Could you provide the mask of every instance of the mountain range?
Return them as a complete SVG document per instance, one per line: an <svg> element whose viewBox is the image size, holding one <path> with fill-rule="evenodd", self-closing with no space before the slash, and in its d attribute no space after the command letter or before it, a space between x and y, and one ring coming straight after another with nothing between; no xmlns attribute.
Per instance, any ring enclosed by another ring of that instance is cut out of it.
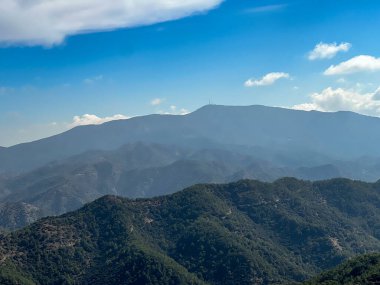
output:
<svg viewBox="0 0 380 285"><path fill-rule="evenodd" d="M0 229L14 229L22 227L42 217L61 214L78 209L85 204L105 195L116 195L132 198L144 198L169 194L198 183L224 183L245 179L257 179L270 182L283 177L294 177L311 181L343 177L373 182L380 178L380 161L376 142L380 119L347 112L329 113L299 111L260 106L239 107L208 105L186 116L153 115L112 122L97 126L81 126L56 136L33 142L0 149ZM314 131L309 126L316 126Z"/></svg>
<svg viewBox="0 0 380 285"><path fill-rule="evenodd" d="M209 105L185 116L165 115L153 115L137 117L126 120L113 121L100 125L80 126L58 135L37 141L0 149L0 172L17 173L34 169L50 162L59 160L91 150L114 150L128 143L142 142L191 147L195 149L216 148L237 150L255 155L266 160L275 160L284 164L297 163L303 166L314 166L327 160L336 159L345 161L368 156L373 157L380 157L380 151L377 144L380 138L380 119L361 115L349 112L325 113L312 111L308 112L279 108L260 106L227 106Z"/></svg>

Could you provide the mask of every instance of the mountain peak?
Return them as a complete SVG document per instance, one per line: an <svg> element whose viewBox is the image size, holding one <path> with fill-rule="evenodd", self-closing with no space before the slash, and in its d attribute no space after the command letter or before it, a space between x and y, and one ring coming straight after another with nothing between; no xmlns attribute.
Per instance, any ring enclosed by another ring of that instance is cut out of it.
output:
<svg viewBox="0 0 380 285"><path fill-rule="evenodd" d="M193 113L200 112L209 111L213 111L217 110L221 111L234 110L243 110L272 109L286 109L284 108L275 107L260 105L225 105L211 104L207 104L194 111Z"/></svg>

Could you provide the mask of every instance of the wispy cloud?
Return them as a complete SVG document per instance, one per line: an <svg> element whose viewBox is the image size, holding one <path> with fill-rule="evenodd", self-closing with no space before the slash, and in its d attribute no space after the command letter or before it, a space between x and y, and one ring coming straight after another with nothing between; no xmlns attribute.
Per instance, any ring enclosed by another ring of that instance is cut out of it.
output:
<svg viewBox="0 0 380 285"><path fill-rule="evenodd" d="M187 109L178 107L176 105L172 104L173 105L169 105L166 109L164 106L162 106L156 112L159 114L172 115L185 115L189 113L189 112ZM157 98L150 102L151 105L157 107L161 105L167 99Z"/></svg>
<svg viewBox="0 0 380 285"><path fill-rule="evenodd" d="M172 105L168 108L170 109L169 111L165 111L161 110L160 109L159 114L174 115L185 115L190 113L189 110L188 110L184 108L178 108L177 106L173 105Z"/></svg>
<svg viewBox="0 0 380 285"><path fill-rule="evenodd" d="M0 26L0 43L4 44L39 45L49 46L62 43L65 37L75 34L109 30L120 28L127 28L148 25L178 19L192 15L195 13L201 13L217 7L223 0L117 0L110 1L98 0L77 0L73 1L63 0L35 0L31 1L1 0L0 13L1 17Z"/></svg>
<svg viewBox="0 0 380 285"><path fill-rule="evenodd" d="M97 125L116 120L121 120L131 118L129 117L121 114L117 114L112 116L106 117L99 117L95 115L91 114L83 114L85 115L78 116L74 116L72 122L67 126L70 128L86 125Z"/></svg>
<svg viewBox="0 0 380 285"><path fill-rule="evenodd" d="M259 13L272 12L281 10L287 7L289 5L285 4L277 4L275 5L269 5L256 7L245 10L246 13L253 13L251 14Z"/></svg>
<svg viewBox="0 0 380 285"><path fill-rule="evenodd" d="M95 83L95 82L103 80L104 76L102 75L98 75L90 78L87 78L83 80L84 83L89 85Z"/></svg>
<svg viewBox="0 0 380 285"><path fill-rule="evenodd" d="M330 59L334 57L340 52L348 52L352 45L349 43L342 43L338 45L337 43L324 43L320 42L322 43L317 44L313 50L309 53L308 58L310 60L326 59Z"/></svg>
<svg viewBox="0 0 380 285"><path fill-rule="evenodd" d="M326 75L339 75L356 73L361 72L369 72L380 71L380 58L376 58L372 56L366 55L359 55L337 65L332 65L323 73Z"/></svg>
<svg viewBox="0 0 380 285"><path fill-rule="evenodd" d="M4 86L0 86L0 94L4 94L14 91L14 88Z"/></svg>
<svg viewBox="0 0 380 285"><path fill-rule="evenodd" d="M260 79L249 79L243 84L247 87L264 86L272 85L277 81L281 79L289 79L290 77L291 76L287 73L281 72L273 72L267 74Z"/></svg>
<svg viewBox="0 0 380 285"><path fill-rule="evenodd" d="M190 112L187 109L183 108L177 108L177 106L173 105L171 105L170 108L170 112L171 114L184 115L188 114Z"/></svg>
<svg viewBox="0 0 380 285"><path fill-rule="evenodd" d="M165 100L164 98L156 98L152 100L151 100L150 104L153 106L158 106L162 104Z"/></svg>

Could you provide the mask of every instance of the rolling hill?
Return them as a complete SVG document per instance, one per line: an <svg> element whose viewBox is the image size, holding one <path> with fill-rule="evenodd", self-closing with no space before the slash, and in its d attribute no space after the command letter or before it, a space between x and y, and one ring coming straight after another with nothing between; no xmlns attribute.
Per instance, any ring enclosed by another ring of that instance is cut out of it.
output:
<svg viewBox="0 0 380 285"><path fill-rule="evenodd" d="M128 199L111 196L101 198L77 211L53 218L45 218L23 229L3 235L0 241L0 279L5 284L210 284L283 284L287 282L300 282L324 270L332 268L348 258L362 253L380 251L380 185L339 179L311 183L289 178L272 183L244 180L229 184L200 184L174 194L150 199Z"/></svg>
<svg viewBox="0 0 380 285"><path fill-rule="evenodd" d="M380 283L380 254L372 254L370 255L365 255L354 258L346 262L334 269L324 273L310 281L303 284L307 285L353 285L357 284L364 285L375 285Z"/></svg>

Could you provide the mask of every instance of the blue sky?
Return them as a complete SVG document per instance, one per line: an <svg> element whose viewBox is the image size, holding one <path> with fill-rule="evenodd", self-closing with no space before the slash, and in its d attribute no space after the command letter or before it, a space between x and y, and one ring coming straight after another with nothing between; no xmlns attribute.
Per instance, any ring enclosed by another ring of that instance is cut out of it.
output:
<svg viewBox="0 0 380 285"><path fill-rule="evenodd" d="M154 113L180 114L195 110L211 101L216 104L237 105L259 104L308 110L313 109L324 111L349 110L372 116L380 116L380 21L380 1L370 0L267 1L263 0L210 0L208 6L187 0L191 5L169 13L159 8L147 14L136 11L139 18L132 24L120 22L108 24L106 15L100 14L96 17L105 17L104 26L95 26L90 21L87 28L69 27L62 32L61 23L43 21L44 17L37 17L32 23L17 23L17 17L12 16L11 24L0 20L0 145L7 146L36 139L58 133L80 124L99 123L114 118L121 118ZM23 7L14 8L10 4L9 13L24 15ZM310 53L321 42L314 59L310 59ZM65 15L61 21L71 23L73 19ZM121 19L134 17L133 11ZM39 30L28 29L28 24L32 27L38 26ZM83 0L87 6L92 1ZM5 0L11 3L19 0ZM153 0L144 0L148 4Z"/></svg>

